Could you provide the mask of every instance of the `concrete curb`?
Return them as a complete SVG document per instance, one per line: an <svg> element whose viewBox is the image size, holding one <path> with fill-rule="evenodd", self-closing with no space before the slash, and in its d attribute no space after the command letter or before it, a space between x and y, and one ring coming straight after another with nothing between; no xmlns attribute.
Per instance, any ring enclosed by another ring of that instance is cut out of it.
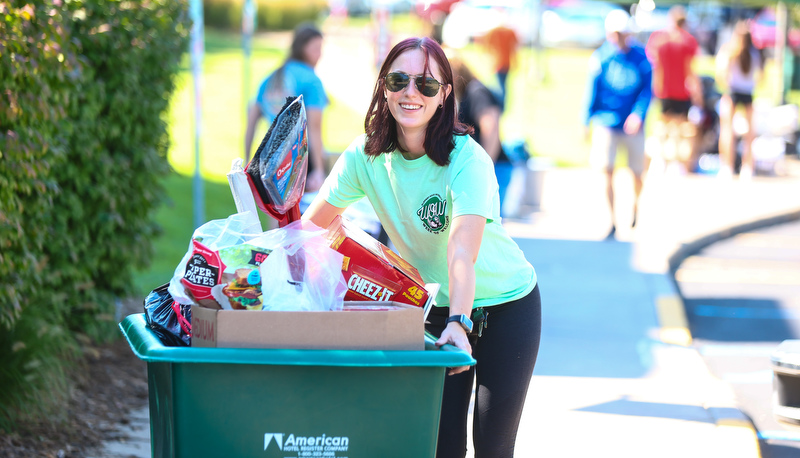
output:
<svg viewBox="0 0 800 458"><path fill-rule="evenodd" d="M713 243L730 238L741 233L800 219L800 209L771 217L752 221L715 232L683 245L669 257L668 262L670 276L676 295L659 296L656 300L656 306L660 327L660 337L663 342L691 348L692 338L688 325L684 302L675 275L678 268L683 261ZM732 398L728 406L704 406L715 421L717 436L732 450L736 450L738 456L761 458L758 432L751 419L737 408L735 402ZM717 382L722 383L715 376L708 374Z"/></svg>
<svg viewBox="0 0 800 458"><path fill-rule="evenodd" d="M800 219L800 208L790 212L766 218L755 220L711 233L691 242L684 244L671 255L668 259L668 264L671 276L674 282L675 272L679 266L685 259L712 244L719 241L730 238L741 233L792 221Z"/></svg>

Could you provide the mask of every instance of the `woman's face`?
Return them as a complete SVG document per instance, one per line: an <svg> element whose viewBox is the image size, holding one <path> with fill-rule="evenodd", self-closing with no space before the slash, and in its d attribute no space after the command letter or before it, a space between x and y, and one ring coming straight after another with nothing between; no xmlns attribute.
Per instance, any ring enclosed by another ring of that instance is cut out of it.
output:
<svg viewBox="0 0 800 458"><path fill-rule="evenodd" d="M402 135L412 130L424 129L446 97L450 90L450 86L442 86L434 97L425 97L415 86L413 78L406 87L396 92L392 92L384 87L384 91L389 109L400 129L397 135ZM400 72L414 77L421 76L425 65L425 55L421 49L412 49L399 55L389 68L389 72ZM441 83L443 79L436 62L431 59L428 69L432 77Z"/></svg>
<svg viewBox="0 0 800 458"><path fill-rule="evenodd" d="M322 37L314 37L308 41L303 49L303 54L307 63L312 67L315 67L321 57L322 51Z"/></svg>

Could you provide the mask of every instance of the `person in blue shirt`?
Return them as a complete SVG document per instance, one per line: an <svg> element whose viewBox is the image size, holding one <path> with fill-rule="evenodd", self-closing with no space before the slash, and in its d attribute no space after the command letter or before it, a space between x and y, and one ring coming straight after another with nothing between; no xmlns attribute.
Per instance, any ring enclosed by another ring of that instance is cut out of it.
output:
<svg viewBox="0 0 800 458"><path fill-rule="evenodd" d="M271 124L289 96L302 96L306 108L309 152L306 186L306 191L317 191L325 178L325 153L322 140L322 113L329 102L321 81L314 69L322 54L322 34L318 28L311 24L302 24L295 29L289 55L283 64L263 81L258 90L255 100L249 107L245 135L245 160L249 162L256 125L263 116Z"/></svg>
<svg viewBox="0 0 800 458"><path fill-rule="evenodd" d="M590 124L592 144L590 159L591 165L605 171L606 190L611 214L612 226L607 238L614 238L616 231L614 204L614 191L612 181L616 152L619 144L624 144L628 154L628 166L634 174L634 202L632 226L636 224L639 195L641 191L644 168L644 122L651 99L652 69L642 46L631 38L631 16L623 10L617 8L606 17L605 25L607 36L606 42L591 55L590 62L588 93L584 123L587 138Z"/></svg>

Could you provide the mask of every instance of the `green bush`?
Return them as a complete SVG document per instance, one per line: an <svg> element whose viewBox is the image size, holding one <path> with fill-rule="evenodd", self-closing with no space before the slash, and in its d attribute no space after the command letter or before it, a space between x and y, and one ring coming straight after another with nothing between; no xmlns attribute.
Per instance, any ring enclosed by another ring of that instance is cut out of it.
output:
<svg viewBox="0 0 800 458"><path fill-rule="evenodd" d="M327 2L320 0L305 1L289 0L255 0L257 7L257 31L293 30L300 23L319 20L320 15L327 9ZM243 0L203 0L204 8L204 24L211 27L234 31L241 30Z"/></svg>
<svg viewBox="0 0 800 458"><path fill-rule="evenodd" d="M53 208L53 196L59 187L51 172L64 164L68 139L62 127L67 123L67 108L76 85L74 71L77 65L67 37L67 30L60 12L50 12L43 1L18 7L0 4L0 81L0 240L0 387L0 429L10 429L15 419L27 420L40 416L50 416L67 395L63 373L71 342L63 332L54 332L42 317L48 304L40 304L50 268L43 250L49 235L49 221ZM43 394L49 395L41 403L34 400Z"/></svg>
<svg viewBox="0 0 800 458"><path fill-rule="evenodd" d="M0 3L0 247L0 411L0 429L11 429L34 413L57 409L68 393L67 371L78 344L117 336L114 314L115 299L132 291L132 270L146 266L153 253L152 240L158 232L153 216L165 194L160 183L170 170L167 160L168 134L164 119L181 57L187 48L188 22L185 0L103 1L74 0L63 3L37 1Z"/></svg>

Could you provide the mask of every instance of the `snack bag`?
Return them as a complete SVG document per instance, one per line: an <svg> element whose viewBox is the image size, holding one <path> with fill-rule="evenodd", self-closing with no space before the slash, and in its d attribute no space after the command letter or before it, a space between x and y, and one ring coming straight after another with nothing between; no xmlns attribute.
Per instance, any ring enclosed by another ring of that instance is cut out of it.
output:
<svg viewBox="0 0 800 458"><path fill-rule="evenodd" d="M177 303L186 305L195 304L213 308L220 308L219 304L213 297L211 289L223 282L223 275L230 264L237 268L236 264L240 262L244 252L239 249L229 249L256 237L261 234L261 225L258 216L249 211L232 215L223 220L213 220L195 229L186 254L176 268L168 288L169 292ZM228 272L233 279L235 270Z"/></svg>
<svg viewBox="0 0 800 458"><path fill-rule="evenodd" d="M241 268L236 270L234 277L230 282L216 285L220 287L217 294L216 287L212 289L212 294L223 309L256 310L262 310L262 296L260 271L257 269Z"/></svg>

